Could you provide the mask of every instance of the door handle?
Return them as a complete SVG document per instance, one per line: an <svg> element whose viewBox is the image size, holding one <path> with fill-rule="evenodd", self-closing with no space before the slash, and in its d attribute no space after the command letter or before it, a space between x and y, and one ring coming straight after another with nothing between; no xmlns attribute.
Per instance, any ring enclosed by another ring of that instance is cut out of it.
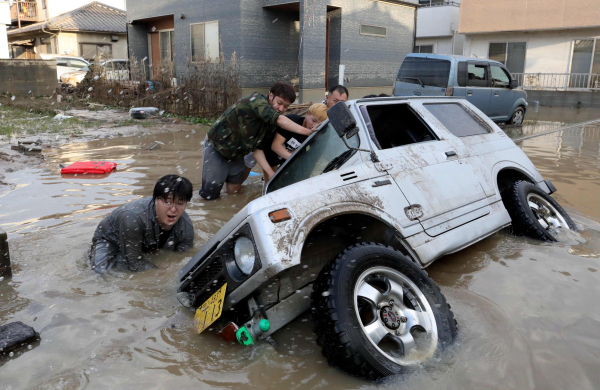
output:
<svg viewBox="0 0 600 390"><path fill-rule="evenodd" d="M494 96L498 96L499 95L499 91L494 91Z"/></svg>
<svg viewBox="0 0 600 390"><path fill-rule="evenodd" d="M472 90L468 90L467 92L467 96L472 96L473 92Z"/></svg>
<svg viewBox="0 0 600 390"><path fill-rule="evenodd" d="M451 157L452 157L457 155L455 151L449 151L445 152L445 153L448 158Z"/></svg>

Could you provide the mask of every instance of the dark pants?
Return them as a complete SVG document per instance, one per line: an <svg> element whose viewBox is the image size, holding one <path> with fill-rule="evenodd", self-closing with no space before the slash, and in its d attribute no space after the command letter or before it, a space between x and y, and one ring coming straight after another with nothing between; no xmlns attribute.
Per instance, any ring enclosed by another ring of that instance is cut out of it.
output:
<svg viewBox="0 0 600 390"><path fill-rule="evenodd" d="M204 140L203 152L202 187L199 192L201 197L208 200L215 199L219 197L222 188L225 182L233 184L241 184L244 178L243 175L245 167L244 157L240 157L234 160L228 160L215 150L207 139Z"/></svg>

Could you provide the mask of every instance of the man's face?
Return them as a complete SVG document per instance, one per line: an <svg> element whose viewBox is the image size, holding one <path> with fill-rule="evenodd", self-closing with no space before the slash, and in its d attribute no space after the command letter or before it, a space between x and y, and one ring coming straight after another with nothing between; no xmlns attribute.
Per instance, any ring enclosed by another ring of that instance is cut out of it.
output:
<svg viewBox="0 0 600 390"><path fill-rule="evenodd" d="M340 94L336 89L333 93L331 93L327 96L326 103L328 109L332 107L332 106L341 101L346 102L348 99L348 95L345 93Z"/></svg>
<svg viewBox="0 0 600 390"><path fill-rule="evenodd" d="M269 104L270 104L272 108L281 113L282 113L286 112L291 103L287 100L283 98L276 96L274 96L272 92L269 95Z"/></svg>
<svg viewBox="0 0 600 390"><path fill-rule="evenodd" d="M155 204L157 219L162 228L166 230L170 230L175 223L177 222L184 212L187 205L187 201L178 198L174 200L173 198L173 194L169 194L167 199L159 198L155 198Z"/></svg>
<svg viewBox="0 0 600 390"><path fill-rule="evenodd" d="M305 118L303 122L302 126L308 129L313 130L317 128L320 124L321 122L318 121L318 119L309 113L308 113Z"/></svg>

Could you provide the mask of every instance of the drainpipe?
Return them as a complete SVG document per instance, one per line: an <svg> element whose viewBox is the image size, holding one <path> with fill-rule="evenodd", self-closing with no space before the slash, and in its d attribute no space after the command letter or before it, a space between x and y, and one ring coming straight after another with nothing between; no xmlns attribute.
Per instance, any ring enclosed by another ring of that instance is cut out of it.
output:
<svg viewBox="0 0 600 390"><path fill-rule="evenodd" d="M416 40L417 22L417 12L418 8L416 7L415 6L414 15L414 22L413 41L413 46L411 50L411 53L415 51L414 50L416 46Z"/></svg>

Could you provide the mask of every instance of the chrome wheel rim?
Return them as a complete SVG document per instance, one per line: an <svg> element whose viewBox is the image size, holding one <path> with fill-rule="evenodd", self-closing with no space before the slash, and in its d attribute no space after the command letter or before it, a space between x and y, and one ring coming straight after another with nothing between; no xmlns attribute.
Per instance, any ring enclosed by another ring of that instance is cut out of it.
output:
<svg viewBox="0 0 600 390"><path fill-rule="evenodd" d="M520 125L522 122L524 118L524 116L523 111L519 110L514 113L512 125Z"/></svg>
<svg viewBox="0 0 600 390"><path fill-rule="evenodd" d="M527 195L527 199L528 205L533 213L539 224L546 230L557 229L561 228L566 229L570 229L568 224L565 219L557 209L545 199L538 195L533 193Z"/></svg>
<svg viewBox="0 0 600 390"><path fill-rule="evenodd" d="M430 305L420 289L407 277L394 269L386 267L374 267L367 270L360 275L355 285L353 301L356 315L361 329L370 342L374 346L388 359L400 365L419 364L430 358L436 351L438 340L438 335L436 321Z"/></svg>

